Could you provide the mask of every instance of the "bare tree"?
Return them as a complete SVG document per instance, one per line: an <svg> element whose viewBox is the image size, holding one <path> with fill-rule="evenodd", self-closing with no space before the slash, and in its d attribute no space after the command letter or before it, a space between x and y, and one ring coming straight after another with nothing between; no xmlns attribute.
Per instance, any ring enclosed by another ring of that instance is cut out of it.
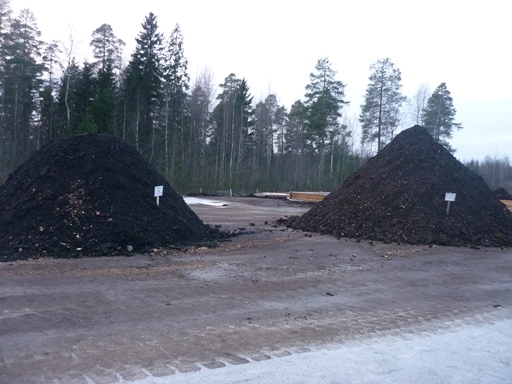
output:
<svg viewBox="0 0 512 384"><path fill-rule="evenodd" d="M213 74L210 69L206 68L199 72L191 88L191 95L189 100L191 117L191 126L190 133L191 137L189 141L191 147L188 151L195 154L194 158L198 160L194 168L194 174L202 181L208 177L207 168L208 164L206 160L207 148L210 126L209 122L212 111L215 98L216 88Z"/></svg>
<svg viewBox="0 0 512 384"><path fill-rule="evenodd" d="M506 156L500 159L495 156L492 158L487 155L483 161L473 160L464 163L468 168L480 175L491 189L495 189L498 187L504 187L512 192L512 167L508 157Z"/></svg>
<svg viewBox="0 0 512 384"><path fill-rule="evenodd" d="M409 99L408 108L408 112L409 118L412 124L420 125L422 120L422 115L423 111L426 107L430 96L432 92L431 91L428 83L423 83L418 86L415 94Z"/></svg>

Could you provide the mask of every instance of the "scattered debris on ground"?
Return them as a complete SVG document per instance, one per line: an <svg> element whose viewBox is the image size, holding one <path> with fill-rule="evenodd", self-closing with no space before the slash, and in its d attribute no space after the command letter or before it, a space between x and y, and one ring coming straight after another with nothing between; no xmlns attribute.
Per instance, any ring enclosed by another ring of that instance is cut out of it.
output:
<svg viewBox="0 0 512 384"><path fill-rule="evenodd" d="M284 221L291 228L343 237L401 243L450 245L455 246L512 246L512 215L481 178L462 164L431 137L423 127L415 126L398 134L395 139L357 171L350 175L343 184L305 214ZM456 193L456 200L450 203L449 215L447 211L446 193Z"/></svg>
<svg viewBox="0 0 512 384"><path fill-rule="evenodd" d="M132 146L113 136L90 134L72 137L52 142L40 150L14 172L0 188L0 261L14 260L45 256L69 258L91 255L119 255L144 252L148 249L161 247L176 248L186 245L207 244L226 235L217 229L204 224L170 185ZM163 193L157 205L154 195L154 186L163 186Z"/></svg>

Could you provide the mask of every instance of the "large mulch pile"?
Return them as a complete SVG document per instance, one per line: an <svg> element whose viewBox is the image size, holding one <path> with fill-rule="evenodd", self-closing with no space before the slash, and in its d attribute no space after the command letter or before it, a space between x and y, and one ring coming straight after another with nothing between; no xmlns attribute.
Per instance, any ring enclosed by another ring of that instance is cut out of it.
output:
<svg viewBox="0 0 512 384"><path fill-rule="evenodd" d="M289 218L286 224L291 228L343 237L401 243L464 246L494 246L505 247L512 246L512 215L480 177L463 165L431 137L423 127L415 126L398 134L393 141L352 175L336 190L302 216ZM446 192L456 193L456 201L451 203L449 215L445 198Z"/></svg>
<svg viewBox="0 0 512 384"><path fill-rule="evenodd" d="M214 228L205 225L161 175L141 157L135 148L113 136L91 134L72 137L50 143L36 153L13 173L0 188L0 261L16 260L44 256L69 258L91 255L118 255L144 251L152 247L177 247L188 245L206 244L225 235ZM154 195L154 187L163 185L163 194L158 207Z"/></svg>

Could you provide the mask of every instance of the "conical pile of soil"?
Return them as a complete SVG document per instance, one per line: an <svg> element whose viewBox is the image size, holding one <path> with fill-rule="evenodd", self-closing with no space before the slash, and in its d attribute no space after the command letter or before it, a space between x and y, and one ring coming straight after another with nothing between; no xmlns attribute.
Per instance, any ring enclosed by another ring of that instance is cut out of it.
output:
<svg viewBox="0 0 512 384"><path fill-rule="evenodd" d="M434 140L423 127L415 126L398 134L392 142L351 176L336 190L302 216L289 218L288 225L292 228L360 239L416 244L431 244L463 246L512 246L512 213L507 210L481 178L458 161L443 147ZM456 201L452 202L448 215L445 193L456 193Z"/></svg>
<svg viewBox="0 0 512 384"><path fill-rule="evenodd" d="M15 260L38 256L77 257L88 255L109 255L128 254L130 249L134 252L143 252L150 247L174 247L208 242L223 235L218 231L204 224L160 174L142 158L135 148L113 136L91 134L72 137L50 143L36 153L13 173L0 188L0 261ZM163 194L158 207L154 195L154 187L163 185Z"/></svg>

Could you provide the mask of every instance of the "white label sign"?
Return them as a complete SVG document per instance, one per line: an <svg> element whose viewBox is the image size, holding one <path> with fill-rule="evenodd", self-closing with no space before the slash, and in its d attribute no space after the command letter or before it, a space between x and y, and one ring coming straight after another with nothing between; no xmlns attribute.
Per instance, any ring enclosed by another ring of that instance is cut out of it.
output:
<svg viewBox="0 0 512 384"><path fill-rule="evenodd" d="M157 197L162 196L163 194L163 186L156 186L154 190L154 196Z"/></svg>
<svg viewBox="0 0 512 384"><path fill-rule="evenodd" d="M446 193L445 196L445 201L455 201L456 197L456 193Z"/></svg>

